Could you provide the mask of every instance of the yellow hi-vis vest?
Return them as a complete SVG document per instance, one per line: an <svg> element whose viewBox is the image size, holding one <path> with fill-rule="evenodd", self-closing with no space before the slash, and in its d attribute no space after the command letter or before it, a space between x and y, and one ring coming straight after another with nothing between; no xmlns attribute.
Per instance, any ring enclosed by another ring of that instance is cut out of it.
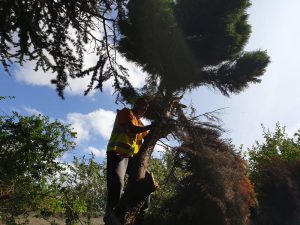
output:
<svg viewBox="0 0 300 225"><path fill-rule="evenodd" d="M143 133L136 134L131 132L130 131L128 127L123 127L119 125L119 123L118 116L119 112L118 110L111 136L109 142L108 141L107 151L115 151L119 153L128 157L131 157L138 153L139 149L141 146L143 137ZM130 109L130 113L132 114L133 118L133 125L138 126L139 126L143 125L140 120L137 119L134 115Z"/></svg>

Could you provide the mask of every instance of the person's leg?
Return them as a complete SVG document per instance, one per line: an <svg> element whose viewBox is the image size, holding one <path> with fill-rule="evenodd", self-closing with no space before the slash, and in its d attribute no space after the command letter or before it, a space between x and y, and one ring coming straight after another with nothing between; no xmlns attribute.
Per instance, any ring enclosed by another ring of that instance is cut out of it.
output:
<svg viewBox="0 0 300 225"><path fill-rule="evenodd" d="M128 158L128 165L126 170L126 174L129 175L130 175L130 173L132 169L133 168L135 163L136 163L137 159L136 156L135 156Z"/></svg>
<svg viewBox="0 0 300 225"><path fill-rule="evenodd" d="M144 215L146 210L149 208L150 204L150 196L152 195L149 195L149 196L142 207L140 212L136 219L136 224L143 224L144 220ZM137 157L135 156L130 158L129 157L128 165L126 173L130 176L131 171L134 166L137 162Z"/></svg>
<svg viewBox="0 0 300 225"><path fill-rule="evenodd" d="M122 191L123 191L124 183L125 176L128 163L128 158L124 158L124 157L114 152L108 152L107 155L107 200L105 216L104 215L104 220L105 222L110 215L113 209L117 204L120 198Z"/></svg>

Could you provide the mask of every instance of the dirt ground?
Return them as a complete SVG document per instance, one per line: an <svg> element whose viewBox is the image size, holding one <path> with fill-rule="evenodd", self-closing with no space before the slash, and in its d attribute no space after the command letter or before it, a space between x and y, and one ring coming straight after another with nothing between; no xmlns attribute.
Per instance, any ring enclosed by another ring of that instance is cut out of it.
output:
<svg viewBox="0 0 300 225"><path fill-rule="evenodd" d="M55 217L51 217L47 220L41 218L37 218L31 215L28 217L29 221L29 225L51 225L51 222L54 221L59 225L65 225L65 222L63 218ZM98 218L93 218L91 221L92 225L104 225L102 216ZM85 222L85 218L81 218L79 222L78 220L78 225L83 225L88 224ZM17 222L21 224L23 221L24 223L24 219L18 219L18 221ZM0 225L4 225L6 224L0 221Z"/></svg>

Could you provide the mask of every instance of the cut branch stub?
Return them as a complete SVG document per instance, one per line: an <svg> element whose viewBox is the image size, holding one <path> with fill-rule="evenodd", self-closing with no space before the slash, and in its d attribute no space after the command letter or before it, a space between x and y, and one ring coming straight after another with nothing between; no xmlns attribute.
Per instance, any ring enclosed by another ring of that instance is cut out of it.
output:
<svg viewBox="0 0 300 225"><path fill-rule="evenodd" d="M137 181L126 188L125 192L114 211L114 220L115 218L114 224L131 225L135 224L135 221L143 209L148 199L148 196L158 188L158 184L155 180L153 174L147 171L144 178Z"/></svg>
<svg viewBox="0 0 300 225"><path fill-rule="evenodd" d="M156 122L156 126L152 129L146 137L141 147L139 153L135 157L134 163L131 168L129 172L129 178L127 186L124 193L117 206L114 210L111 223L114 225L139 225L137 221L138 217L141 215L145 205L148 199L148 196L157 189L158 185L154 179L153 174L149 173L147 170L154 148L158 140L168 135L171 131L170 129L166 129L166 124L162 121L166 121L172 117L172 113L176 108L178 104L179 100L178 98L169 98L163 100L161 105L165 106L161 111L162 118Z"/></svg>

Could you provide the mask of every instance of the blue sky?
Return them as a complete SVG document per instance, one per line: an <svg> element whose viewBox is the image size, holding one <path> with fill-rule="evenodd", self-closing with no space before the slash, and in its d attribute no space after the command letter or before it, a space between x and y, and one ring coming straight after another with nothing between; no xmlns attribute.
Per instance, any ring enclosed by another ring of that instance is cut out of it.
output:
<svg viewBox="0 0 300 225"><path fill-rule="evenodd" d="M299 74L300 70L299 64L300 40L300 28L298 24L300 20L300 15L297 11L300 7L300 0L254 0L249 11L249 21L252 26L252 35L245 50L253 50L260 49L267 50L271 58L271 62L260 84L252 85L246 90L238 95L234 95L229 98L223 96L218 91L203 87L193 91L184 97L185 104L192 103L197 109L199 114L221 108L225 108L220 116L223 126L227 131L223 137L231 138L234 144L238 146L244 144L245 148L251 146L257 140L262 140L262 133L261 124L263 123L267 128L274 129L276 121L286 126L288 132L292 133L300 127L300 90L298 86L300 82ZM67 88L65 101L59 98L54 87L50 84L51 74L45 74L41 71L33 72L33 62L24 63L24 67L14 69L11 77L0 69L0 96L15 96L17 99L0 101L0 112L9 114L13 110L26 115L36 114L40 113L54 119L58 119L66 123L70 123L78 133L77 149L65 155L64 160L70 161L73 156L79 156L93 152L99 162L105 158L105 148L113 122L116 109L123 106L114 104L115 96L112 96L112 90L109 83L104 87L104 92L94 92L87 96L82 95L89 81L88 77L83 79L72 81L70 85L72 89ZM132 64L127 64L135 86L140 87L143 82L144 74ZM95 59L90 54L87 62L92 63Z"/></svg>
<svg viewBox="0 0 300 225"><path fill-rule="evenodd" d="M266 128L274 129L277 121L286 126L287 132L291 134L300 128L300 91L299 87L300 79L300 67L299 60L300 44L299 40L300 36L300 26L299 28L300 15L297 11L300 7L300 1L296 0L288 0L284 1L278 0L254 0L249 11L250 16L249 21L252 26L252 34L246 47L246 50L252 50L259 49L266 50L271 57L271 62L260 84L252 85L242 93L226 98L216 91L203 88L194 91L187 101L192 100L200 112L210 111L219 108L228 107L221 116L225 128L228 132L223 136L232 138L234 145L244 144L244 148L252 146L256 140L262 141L262 133L261 124L263 123Z"/></svg>

